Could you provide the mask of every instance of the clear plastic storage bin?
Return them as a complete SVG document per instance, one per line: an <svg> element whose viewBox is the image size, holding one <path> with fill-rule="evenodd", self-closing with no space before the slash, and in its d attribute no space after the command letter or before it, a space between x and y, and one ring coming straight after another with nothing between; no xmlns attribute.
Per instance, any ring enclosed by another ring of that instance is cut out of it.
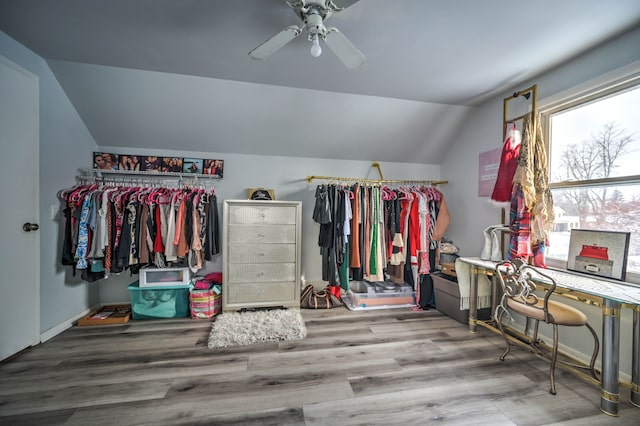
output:
<svg viewBox="0 0 640 426"><path fill-rule="evenodd" d="M133 319L181 318L189 317L189 295L190 285L181 285L154 287L146 287L140 288L138 280L128 286L131 300L132 315Z"/></svg>

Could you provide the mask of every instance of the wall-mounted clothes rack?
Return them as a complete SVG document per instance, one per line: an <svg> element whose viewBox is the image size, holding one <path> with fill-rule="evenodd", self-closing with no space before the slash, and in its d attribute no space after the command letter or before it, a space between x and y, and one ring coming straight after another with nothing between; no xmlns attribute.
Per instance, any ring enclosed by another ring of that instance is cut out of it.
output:
<svg viewBox="0 0 640 426"><path fill-rule="evenodd" d="M534 130L536 128L537 112L537 84L533 85L520 91L515 92L510 96L503 98L503 118L502 122L503 140L507 137L507 124L516 122L522 120L530 114ZM512 117L509 116L509 102L513 101L522 97L530 102L531 110L523 114ZM500 223L502 224L507 223L507 219L506 208L501 208L501 216ZM501 238L501 250L504 254L505 243L504 245L504 239Z"/></svg>
<svg viewBox="0 0 640 426"><path fill-rule="evenodd" d="M58 197L64 205L64 236L61 263L82 271L82 279L93 282L128 269L135 274L143 267L152 266L164 268L170 265L188 267L195 273L220 252L219 217L215 190L192 185L170 187L158 179L153 185L137 182L132 184L91 182L81 183L58 192ZM91 176L81 176L80 179L91 179Z"/></svg>
<svg viewBox="0 0 640 426"><path fill-rule="evenodd" d="M549 186L547 147L544 143L537 110L537 84L515 93L511 96L504 98L503 119L503 135L506 139L509 125L516 127L516 121L522 120L522 138L516 165L511 184L517 186L517 191L512 192L510 216L510 250L508 258L518 257L522 258L526 257L536 266L545 267L544 253L554 221L553 199ZM530 102L530 110L524 114L515 117L509 116L509 102L522 97ZM501 223L506 223L506 209L502 209ZM524 209L514 209L515 204L524 206Z"/></svg>
<svg viewBox="0 0 640 426"><path fill-rule="evenodd" d="M403 184L401 183L410 184L419 184L432 185L434 186L442 184L446 184L449 182L445 180L400 180L378 179L367 179L347 177L319 176L307 176L306 179L309 184L314 180L341 181L368 184Z"/></svg>
<svg viewBox="0 0 640 426"><path fill-rule="evenodd" d="M392 184L414 184L429 185L434 186L449 183L445 180L417 180L413 179L405 180L400 180L384 179L379 163L375 162L371 165L378 170L381 179L367 179L351 177L318 176L317 175L307 176L306 180L309 184L314 180L336 181L347 182L360 183L373 185Z"/></svg>
<svg viewBox="0 0 640 426"><path fill-rule="evenodd" d="M120 185L125 185L160 186L164 185L171 186L210 186L216 180L221 179L214 175L190 173L163 172L143 171L109 170L93 169L80 169L80 173L75 179L80 183L96 183Z"/></svg>
<svg viewBox="0 0 640 426"><path fill-rule="evenodd" d="M537 118L537 84L535 84L530 87L514 93L510 96L503 99L503 140L506 135L506 124L524 119L528 114L532 114L533 126L535 129L535 121ZM523 97L531 102L531 111L514 117L509 117L509 102L519 98Z"/></svg>

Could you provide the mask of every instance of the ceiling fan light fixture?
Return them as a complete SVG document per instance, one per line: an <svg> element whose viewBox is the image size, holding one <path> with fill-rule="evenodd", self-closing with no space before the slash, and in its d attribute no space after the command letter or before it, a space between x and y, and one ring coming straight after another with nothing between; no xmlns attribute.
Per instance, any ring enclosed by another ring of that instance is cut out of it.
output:
<svg viewBox="0 0 640 426"><path fill-rule="evenodd" d="M293 9L298 17L303 21L302 25L290 25L248 53L252 59L265 59L298 36L306 29L308 36L308 40L312 42L310 53L313 57L319 57L322 53L320 38L348 69L355 69L365 61L365 56L335 27L326 27L324 21L330 17L333 13L341 11L345 8L334 5L334 0L285 0L286 4ZM359 0L343 0L349 5L357 2Z"/></svg>
<svg viewBox="0 0 640 426"><path fill-rule="evenodd" d="M319 43L319 39L318 34L312 34L310 38L311 38L312 44L310 51L311 56L315 57L319 57L322 53L322 49Z"/></svg>

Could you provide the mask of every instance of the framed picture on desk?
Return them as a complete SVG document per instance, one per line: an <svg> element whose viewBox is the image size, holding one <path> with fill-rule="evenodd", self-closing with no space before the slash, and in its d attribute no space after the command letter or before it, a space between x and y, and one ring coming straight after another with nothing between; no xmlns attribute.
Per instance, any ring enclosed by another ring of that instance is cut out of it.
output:
<svg viewBox="0 0 640 426"><path fill-rule="evenodd" d="M619 280L625 280L630 233L626 232L572 229L570 239L567 266L568 270Z"/></svg>

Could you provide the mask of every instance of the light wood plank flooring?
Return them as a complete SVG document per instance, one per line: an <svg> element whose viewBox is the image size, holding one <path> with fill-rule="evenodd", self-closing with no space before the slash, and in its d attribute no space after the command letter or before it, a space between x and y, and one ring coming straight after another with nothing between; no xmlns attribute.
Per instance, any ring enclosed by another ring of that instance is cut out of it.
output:
<svg viewBox="0 0 640 426"><path fill-rule="evenodd" d="M599 389L558 369L556 397L548 393L548 362L517 348L503 363L498 358L505 344L500 336L481 328L473 335L465 326L436 311L414 312L408 309L375 310L354 312L341 308L327 311L302 310L309 331L306 340L211 351L205 346L211 325L209 321L187 319L135 321L119 326L74 327L0 365L0 425L429 425L640 425L640 409L628 404L628 389L622 388L620 417L611 417L599 412Z"/></svg>

